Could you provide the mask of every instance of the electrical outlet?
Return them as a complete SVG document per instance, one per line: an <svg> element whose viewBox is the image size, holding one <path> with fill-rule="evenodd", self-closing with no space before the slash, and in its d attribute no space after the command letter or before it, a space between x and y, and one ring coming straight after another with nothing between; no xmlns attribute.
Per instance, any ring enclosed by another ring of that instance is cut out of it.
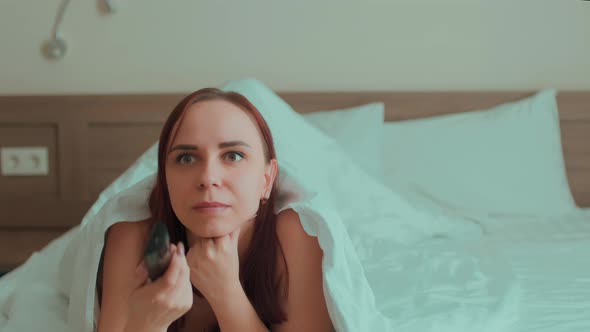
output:
<svg viewBox="0 0 590 332"><path fill-rule="evenodd" d="M1 176L44 176L49 174L48 155L48 147L4 147L0 149Z"/></svg>

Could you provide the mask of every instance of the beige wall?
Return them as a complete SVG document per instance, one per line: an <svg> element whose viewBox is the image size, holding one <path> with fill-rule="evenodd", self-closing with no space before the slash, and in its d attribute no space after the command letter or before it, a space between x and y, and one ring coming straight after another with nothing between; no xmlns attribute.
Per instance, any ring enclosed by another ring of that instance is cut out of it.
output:
<svg viewBox="0 0 590 332"><path fill-rule="evenodd" d="M283 1L237 0L233 1L203 0L117 0L121 9L113 15L100 14L98 0L70 1L61 29L69 47L66 57L55 63L46 61L40 54L40 45L48 36L60 0L1 0L0 8L0 94L126 93L141 92L183 92L244 76L255 76L278 90L492 90L554 88L582 90L590 88L590 2L577 0L499 0L489 1L467 0L409 0L355 1L349 0Z"/></svg>

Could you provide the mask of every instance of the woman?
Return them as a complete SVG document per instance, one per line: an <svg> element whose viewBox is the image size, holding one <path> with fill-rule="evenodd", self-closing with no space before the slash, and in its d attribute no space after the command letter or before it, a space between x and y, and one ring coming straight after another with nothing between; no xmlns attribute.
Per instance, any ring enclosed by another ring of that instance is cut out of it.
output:
<svg viewBox="0 0 590 332"><path fill-rule="evenodd" d="M159 143L157 181L149 201L152 219L133 222L118 222L109 229L102 262L101 313L98 326L99 332L116 331L269 331L333 331L323 294L321 265L322 255L317 239L306 234L297 214L289 209L274 215L275 185L278 169L273 142L268 126L256 108L241 94L208 88L200 90L184 98L173 110L163 128ZM156 219L164 221L170 231L172 260L165 274L155 281L149 280L142 262L142 256L150 229Z"/></svg>

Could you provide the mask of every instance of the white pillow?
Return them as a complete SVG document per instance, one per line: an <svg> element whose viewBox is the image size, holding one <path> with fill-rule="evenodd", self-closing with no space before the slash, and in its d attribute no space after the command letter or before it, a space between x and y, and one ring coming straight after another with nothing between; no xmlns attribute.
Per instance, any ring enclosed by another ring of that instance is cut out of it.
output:
<svg viewBox="0 0 590 332"><path fill-rule="evenodd" d="M496 214L555 215L569 212L576 208L567 180L561 144L559 121L555 90L544 90L533 96L519 101L504 104L485 110L396 122L389 122L384 125L384 179L389 187L398 189L410 186L413 191L417 188L445 205L480 213Z"/></svg>
<svg viewBox="0 0 590 332"><path fill-rule="evenodd" d="M361 242L368 239L382 238L394 243L413 243L438 233L449 233L458 234L472 231L472 227L452 221L441 215L433 215L427 211L416 209L398 194L390 190L379 181L362 170L348 155L336 141L305 121L301 115L293 110L287 103L261 82L255 79L242 79L230 81L221 88L226 91L235 91L247 97L259 110L271 129L274 140L278 163L281 169L278 184L279 188L285 185L285 173L301 181L302 186L321 193L329 199L340 215L353 241Z"/></svg>
<svg viewBox="0 0 590 332"><path fill-rule="evenodd" d="M383 165L382 155L383 143L383 133L384 103L372 103L356 107L329 111L323 111L303 114L303 118L308 122L329 136L336 140L350 157L368 173L379 179L382 179Z"/></svg>

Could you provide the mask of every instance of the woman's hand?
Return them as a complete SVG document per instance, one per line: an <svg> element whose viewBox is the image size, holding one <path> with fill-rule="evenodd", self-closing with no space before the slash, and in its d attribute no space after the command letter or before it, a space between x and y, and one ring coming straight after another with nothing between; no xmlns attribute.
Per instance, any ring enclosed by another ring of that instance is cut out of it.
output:
<svg viewBox="0 0 590 332"><path fill-rule="evenodd" d="M136 288L130 296L129 303L129 314L126 326L126 330L166 331L169 325L183 315L192 307L193 301L192 290L189 275L189 270L184 252L184 247L182 243L179 243L178 247L171 243L171 249L172 259L168 268L162 277L153 282L149 280L147 271L142 262L137 268L134 282Z"/></svg>
<svg viewBox="0 0 590 332"><path fill-rule="evenodd" d="M238 240L240 232L239 226L236 230L224 236L215 238L197 238L195 242L187 253L187 260L190 271L190 279L193 284L205 297L212 306L217 300L225 298L241 288L239 277L239 269Z"/></svg>

